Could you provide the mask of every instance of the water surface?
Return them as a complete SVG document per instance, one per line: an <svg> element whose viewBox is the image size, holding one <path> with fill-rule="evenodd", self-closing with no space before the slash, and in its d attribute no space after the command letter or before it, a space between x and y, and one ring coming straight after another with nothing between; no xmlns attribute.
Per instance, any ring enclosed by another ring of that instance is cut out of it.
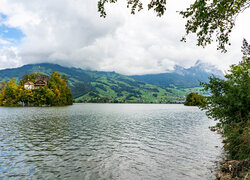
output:
<svg viewBox="0 0 250 180"><path fill-rule="evenodd" d="M93 180L100 179L138 180L169 179L215 179L215 174L216 164L220 159L222 151L222 146L220 136L210 131L207 127L216 123L206 117L205 113L194 107L186 107L182 105L131 104L74 104L73 106L59 107L34 107L14 108L0 107L0 179L89 179Z"/></svg>

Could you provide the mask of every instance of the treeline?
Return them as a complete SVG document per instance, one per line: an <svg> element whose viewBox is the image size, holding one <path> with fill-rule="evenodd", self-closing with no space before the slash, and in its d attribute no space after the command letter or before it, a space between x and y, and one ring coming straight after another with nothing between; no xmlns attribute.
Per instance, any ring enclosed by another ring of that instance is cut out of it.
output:
<svg viewBox="0 0 250 180"><path fill-rule="evenodd" d="M216 126L210 127L212 131L218 131L223 134L224 140L224 148L228 154L227 160L234 160L232 161L227 161L222 164L221 168L216 177L221 180L224 176L230 179L237 177L246 179L250 171L250 45L244 39L242 48L243 56L242 60L236 65L232 65L227 75L225 75L225 79L220 79L213 76L209 78L209 83L201 83L206 91L210 92L210 95L205 98L198 94L194 93L190 93L186 98L185 105L192 106L199 106L203 110L205 110L208 117L212 118L218 122Z"/></svg>
<svg viewBox="0 0 250 180"><path fill-rule="evenodd" d="M19 104L23 104L35 106L47 105L50 106L71 105L73 102L73 98L70 90L67 85L67 80L65 76L61 77L60 73L54 72L51 76L48 82L47 86L34 89L25 89L24 84L29 80L34 83L36 77L40 73L32 73L28 75L24 75L22 81L21 79L17 85L15 78L11 79L11 80L6 82L2 81L0 84L0 106L18 106Z"/></svg>
<svg viewBox="0 0 250 180"><path fill-rule="evenodd" d="M201 95L197 93L193 93L193 92L189 94L188 94L185 101L184 105L189 106L204 106L206 102L206 99Z"/></svg>
<svg viewBox="0 0 250 180"><path fill-rule="evenodd" d="M225 149L228 153L230 159L237 160L241 160L246 159L250 160L250 46L245 39L242 47L243 57L241 62L237 65L232 65L230 70L223 80L215 77L209 77L209 83L202 83L203 87L211 92L211 96L207 97L205 105L202 109L206 110L206 114L210 117L218 121L217 125L213 128L221 131L223 134L225 145Z"/></svg>

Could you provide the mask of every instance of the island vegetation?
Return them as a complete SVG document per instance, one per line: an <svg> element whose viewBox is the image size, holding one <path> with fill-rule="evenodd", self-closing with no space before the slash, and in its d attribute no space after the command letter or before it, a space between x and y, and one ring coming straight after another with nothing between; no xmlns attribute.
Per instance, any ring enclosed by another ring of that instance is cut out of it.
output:
<svg viewBox="0 0 250 180"><path fill-rule="evenodd" d="M192 92L188 94L185 101L184 105L189 106L204 106L206 102L206 99L201 95L197 93Z"/></svg>
<svg viewBox="0 0 250 180"><path fill-rule="evenodd" d="M48 77L40 73L32 73L28 75L26 73L17 85L15 77L8 81L2 81L0 84L0 105L3 106L21 106L19 105L26 106L52 106L71 105L73 102L73 98L70 90L67 84L67 80L65 76L61 76L59 73L55 72L49 77Z"/></svg>

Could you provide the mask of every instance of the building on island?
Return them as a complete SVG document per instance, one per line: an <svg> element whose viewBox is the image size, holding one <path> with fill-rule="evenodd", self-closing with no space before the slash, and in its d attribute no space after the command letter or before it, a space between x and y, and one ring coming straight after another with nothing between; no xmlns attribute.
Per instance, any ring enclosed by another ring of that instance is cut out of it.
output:
<svg viewBox="0 0 250 180"><path fill-rule="evenodd" d="M37 80L35 83L35 89L46 86L47 84L45 81L41 80Z"/></svg>
<svg viewBox="0 0 250 180"><path fill-rule="evenodd" d="M28 81L24 84L24 88L27 89L38 89L38 88L47 86L49 78L50 77L45 75L39 74L37 76L36 74L35 83L31 82L28 78Z"/></svg>
<svg viewBox="0 0 250 180"><path fill-rule="evenodd" d="M35 89L42 87L47 86L48 80L49 80L49 76L40 74L38 74L37 76L36 74L35 85Z"/></svg>
<svg viewBox="0 0 250 180"><path fill-rule="evenodd" d="M24 84L24 88L27 89L34 89L35 87L33 82L29 81L29 78L28 81Z"/></svg>

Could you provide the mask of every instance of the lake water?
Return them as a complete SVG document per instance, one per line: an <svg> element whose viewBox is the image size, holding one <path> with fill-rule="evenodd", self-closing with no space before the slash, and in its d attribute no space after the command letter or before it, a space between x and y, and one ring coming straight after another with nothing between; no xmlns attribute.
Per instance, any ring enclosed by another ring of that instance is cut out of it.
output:
<svg viewBox="0 0 250 180"><path fill-rule="evenodd" d="M145 180L164 179L168 180L183 179L215 179L215 172L216 166L221 157L222 151L221 139L219 135L210 131L208 127L214 125L214 121L207 118L205 114L196 107L186 107L182 105L140 104L74 104L73 106L59 107L28 107L14 108L0 107L0 179L90 179L96 180L100 179L115 180Z"/></svg>

